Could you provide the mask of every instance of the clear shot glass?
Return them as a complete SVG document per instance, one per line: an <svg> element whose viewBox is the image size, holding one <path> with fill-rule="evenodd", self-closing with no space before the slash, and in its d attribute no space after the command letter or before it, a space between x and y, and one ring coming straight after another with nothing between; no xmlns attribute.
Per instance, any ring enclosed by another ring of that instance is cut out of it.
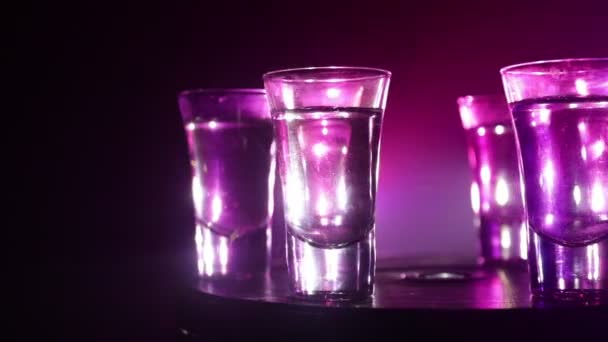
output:
<svg viewBox="0 0 608 342"><path fill-rule="evenodd" d="M348 301L368 298L373 292L375 269L375 204L379 167L379 153L382 123L390 79L390 72L378 69L349 67L321 67L276 71L265 74L263 78L268 97L274 124L285 214L289 284L294 296L309 300L334 301Z"/></svg>
<svg viewBox="0 0 608 342"><path fill-rule="evenodd" d="M192 191L196 220L195 241L198 259L198 272L203 277L220 277L249 278L265 272L269 266L271 238L271 220L273 209L273 196L275 169L275 149L273 128L264 89L200 89L184 91L179 96L179 107L183 120L189 148L192 174Z"/></svg>
<svg viewBox="0 0 608 342"><path fill-rule="evenodd" d="M527 252L527 230L520 188L520 182L515 135L508 105L504 95L486 95L464 96L457 99L462 124L467 140L468 159L472 177L470 194L471 198L471 206L475 216L475 225L478 231L480 250L480 262L484 265L501 265L526 266Z"/></svg>
<svg viewBox="0 0 608 342"><path fill-rule="evenodd" d="M528 256L532 291L535 296L550 299L581 301L590 304L605 302L608 293L608 58L541 61L509 66L500 70L507 99L509 103L516 133L518 152L524 190L524 201L529 230L529 251Z"/></svg>

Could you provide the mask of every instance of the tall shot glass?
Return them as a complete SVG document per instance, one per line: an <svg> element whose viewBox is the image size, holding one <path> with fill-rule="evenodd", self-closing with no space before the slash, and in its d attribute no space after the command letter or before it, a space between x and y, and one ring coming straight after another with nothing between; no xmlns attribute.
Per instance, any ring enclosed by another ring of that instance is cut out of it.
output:
<svg viewBox="0 0 608 342"><path fill-rule="evenodd" d="M179 105L188 141L192 173L192 191L196 221L195 240L198 262L198 272L201 277L218 278L250 278L267 272L269 264L271 239L270 229L273 206L273 194L275 170L275 150L273 129L264 89L201 89L184 91L179 96Z"/></svg>
<svg viewBox="0 0 608 342"><path fill-rule="evenodd" d="M520 188L520 181L515 136L509 109L506 98L502 95L485 95L465 96L457 98L462 125L466 135L469 165L472 173L471 196L471 206L475 215L475 225L478 230L481 255L481 262L485 265L510 265L525 266L527 255L527 230Z"/></svg>
<svg viewBox="0 0 608 342"><path fill-rule="evenodd" d="M510 106L518 143L519 164L523 178L524 201L529 230L529 264L531 279L531 289L536 298L552 300L575 300L590 304L605 302L608 296L608 148L608 58L574 59L541 61L504 67L501 72L505 93Z"/></svg>
<svg viewBox="0 0 608 342"><path fill-rule="evenodd" d="M321 67L276 71L265 74L263 78L268 97L275 130L279 171L282 184L286 226L287 256L290 288L296 297L312 300L348 301L368 298L373 292L375 269L375 202L379 168L379 154L382 120L386 103L391 72L379 69L348 67Z"/></svg>

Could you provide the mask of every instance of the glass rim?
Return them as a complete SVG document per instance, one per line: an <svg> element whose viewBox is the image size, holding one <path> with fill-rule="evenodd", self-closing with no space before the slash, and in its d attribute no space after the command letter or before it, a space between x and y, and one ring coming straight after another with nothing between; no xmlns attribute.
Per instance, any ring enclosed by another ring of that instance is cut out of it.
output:
<svg viewBox="0 0 608 342"><path fill-rule="evenodd" d="M553 65L558 65L566 63L582 64L583 63L598 63L597 68L589 67L582 69L576 70L576 67L572 70L563 71L560 73L575 73L588 72L592 70L608 70L608 57L594 57L590 58L572 58L556 59L540 60L515 64L509 65L502 68L499 71L501 75L515 74L526 75L546 75L555 74L556 70L543 70L536 67L547 67Z"/></svg>
<svg viewBox="0 0 608 342"><path fill-rule="evenodd" d="M487 102L492 102L499 101L507 103L506 97L502 94L495 93L497 94L473 94L465 95L457 97L456 102L460 105L464 105L472 103Z"/></svg>
<svg viewBox="0 0 608 342"><path fill-rule="evenodd" d="M265 96L266 92L264 88L195 88L183 90L178 93L178 96L186 96L196 94L204 94L217 95L221 94L232 95L240 95L238 94L246 95L250 95L261 94Z"/></svg>
<svg viewBox="0 0 608 342"><path fill-rule="evenodd" d="M332 83L350 81L357 81L370 79L387 78L391 77L392 73L385 69L370 67L346 66L321 66L317 67L308 67L283 69L266 72L263 76L264 81L272 79L279 80L286 82L303 82L307 83L322 82ZM313 78L309 79L290 79L289 76L303 74L321 72L330 72L332 71L350 71L355 72L368 73L368 75L325 79L317 79Z"/></svg>

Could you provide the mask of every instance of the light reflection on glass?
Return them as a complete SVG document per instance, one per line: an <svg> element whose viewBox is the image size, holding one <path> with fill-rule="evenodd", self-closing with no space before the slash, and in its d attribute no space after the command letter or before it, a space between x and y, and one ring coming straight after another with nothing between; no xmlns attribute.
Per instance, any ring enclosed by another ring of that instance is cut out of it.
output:
<svg viewBox="0 0 608 342"><path fill-rule="evenodd" d="M326 268L325 273L325 277L327 280L334 281L338 279L339 257L339 250L333 249L335 250L329 250L326 255L325 266Z"/></svg>
<svg viewBox="0 0 608 342"><path fill-rule="evenodd" d="M192 193L196 217L201 217L204 205L203 200L204 202L204 190L198 176L193 176L192 181Z"/></svg>
<svg viewBox="0 0 608 342"><path fill-rule="evenodd" d="M333 224L336 226L340 226L342 223L342 217L341 215L337 215L334 217Z"/></svg>
<svg viewBox="0 0 608 342"><path fill-rule="evenodd" d="M509 226L507 225L503 225L501 226L500 235L500 242L502 249L508 250L511 246L512 241L511 240L511 231Z"/></svg>
<svg viewBox="0 0 608 342"><path fill-rule="evenodd" d="M583 79L576 79L575 82L575 87L578 94L582 96L588 96L589 94L588 86L587 82Z"/></svg>
<svg viewBox="0 0 608 342"><path fill-rule="evenodd" d="M550 110L546 108L543 108L539 110L539 119L540 123L544 124L548 124L550 122L551 110Z"/></svg>
<svg viewBox="0 0 608 342"><path fill-rule="evenodd" d="M326 90L326 94L328 98L333 99L334 99L340 96L340 89L336 88L329 88Z"/></svg>
<svg viewBox="0 0 608 342"><path fill-rule="evenodd" d="M600 267L599 248L599 244L594 244L593 247L593 268L594 270L593 275L593 279L595 280L599 280L600 278Z"/></svg>
<svg viewBox="0 0 608 342"><path fill-rule="evenodd" d="M305 201L308 197L304 190L304 186L298 176L288 176L286 183L286 187L284 191L285 202L286 206L286 215L292 222L296 223L300 222L305 212ZM292 175L297 175L297 173L293 171Z"/></svg>
<svg viewBox="0 0 608 342"><path fill-rule="evenodd" d="M600 139L590 146L590 149L592 153L592 159L594 160L598 159L602 155L605 150L605 141Z"/></svg>
<svg viewBox="0 0 608 342"><path fill-rule="evenodd" d="M575 185L573 191L573 197L576 205L579 206L580 206L581 200L581 189L579 185Z"/></svg>
<svg viewBox="0 0 608 342"><path fill-rule="evenodd" d="M543 169L540 182L543 187L546 191L550 192L553 190L555 179L555 170L553 164L551 160L547 160Z"/></svg>
<svg viewBox="0 0 608 342"><path fill-rule="evenodd" d="M220 265L221 271L220 269L221 274L226 274L227 272L227 266L229 257L228 242L226 238L220 238L219 243L219 259Z"/></svg>
<svg viewBox="0 0 608 342"><path fill-rule="evenodd" d="M313 146L313 151L318 158L319 156L319 158L323 156L328 152L329 148L323 143L318 143L314 145Z"/></svg>
<svg viewBox="0 0 608 342"><path fill-rule="evenodd" d="M273 194L275 185L275 180L276 160L274 157L276 153L276 145L274 141L270 146L271 163L268 175L268 194ZM268 198L268 217L271 218L273 214L274 210L274 195L270 195Z"/></svg>
<svg viewBox="0 0 608 342"><path fill-rule="evenodd" d="M500 135L504 134L505 132L505 128L504 126L499 124L500 125L496 125L494 129L495 134Z"/></svg>
<svg viewBox="0 0 608 342"><path fill-rule="evenodd" d="M315 266L315 260L314 251L312 246L305 244L302 251L303 256L300 262L300 272L302 275L301 281L305 292L312 293L315 289L319 280L318 281L318 277L317 270Z"/></svg>
<svg viewBox="0 0 608 342"><path fill-rule="evenodd" d="M544 273L542 257L539 253L533 253L537 267L537 282L539 283L543 283L544 279ZM541 250L540 249L540 242L538 236L538 234L533 234L534 239L534 249L537 251Z"/></svg>
<svg viewBox="0 0 608 342"><path fill-rule="evenodd" d="M459 110L461 118L462 123L464 127L472 127L474 124L474 119L473 114L470 108L466 105L461 105L460 107L459 105Z"/></svg>
<svg viewBox="0 0 608 342"><path fill-rule="evenodd" d="M526 223L525 222L521 224L519 234L519 247L520 257L525 260L527 260L527 251L528 245L527 243L528 235Z"/></svg>
<svg viewBox="0 0 608 342"><path fill-rule="evenodd" d="M545 215L545 220L544 220L546 225L552 225L554 222L555 217L554 216L552 213L549 213Z"/></svg>
<svg viewBox="0 0 608 342"><path fill-rule="evenodd" d="M585 122L579 122L577 126L579 131L581 134L585 132L586 132L587 127L586 126Z"/></svg>
<svg viewBox="0 0 608 342"><path fill-rule="evenodd" d="M207 276L211 276L214 272L214 264L215 258L214 251L214 247L212 243L211 231L208 229L203 229L203 248L202 252L203 256L204 271Z"/></svg>
<svg viewBox="0 0 608 342"><path fill-rule="evenodd" d="M587 153L586 148L587 147L583 146L581 148L581 156L584 161L588 160L587 159Z"/></svg>
<svg viewBox="0 0 608 342"><path fill-rule="evenodd" d="M284 104L286 109L294 109L295 107L295 101L294 92L293 88L289 85L288 84L284 84L281 89L283 100L284 98ZM286 120L290 120L287 117L286 118Z"/></svg>
<svg viewBox="0 0 608 342"><path fill-rule="evenodd" d="M499 206L505 206L509 201L509 190L507 182L502 178L499 178L496 184L495 196L495 200Z"/></svg>
<svg viewBox="0 0 608 342"><path fill-rule="evenodd" d="M591 202L591 207L592 211L598 213L604 211L605 207L605 203L606 201L604 196L605 196L603 187L601 181L595 181L592 187Z"/></svg>
<svg viewBox="0 0 608 342"><path fill-rule="evenodd" d="M212 216L211 218L212 222L217 222L220 218L221 217L223 204L221 198L219 194L215 194L212 200L212 209L211 207L212 212Z"/></svg>
<svg viewBox="0 0 608 342"><path fill-rule="evenodd" d="M486 185L489 184L489 183L491 179L491 171L489 166L487 165L482 165L481 169L480 170L480 175L482 182L482 184Z"/></svg>
<svg viewBox="0 0 608 342"><path fill-rule="evenodd" d="M296 119L298 117L294 114L290 113L286 113L284 116L284 119L287 121L292 121Z"/></svg>
<svg viewBox="0 0 608 342"><path fill-rule="evenodd" d="M325 196L322 192L318 197L316 205L316 210L318 215L323 216L327 215L329 211L329 204Z"/></svg>
<svg viewBox="0 0 608 342"><path fill-rule="evenodd" d="M196 250L200 257L201 255L202 257L203 245L203 238L201 230L198 224L195 230L195 240Z"/></svg>
<svg viewBox="0 0 608 342"><path fill-rule="evenodd" d="M471 202L471 206L474 213L477 214L479 213L481 201L480 194L479 186L476 182L472 182L470 192Z"/></svg>
<svg viewBox="0 0 608 342"><path fill-rule="evenodd" d="M587 278L589 281L593 280L595 275L594 272L594 244L593 244L586 247L587 261L587 271L588 269Z"/></svg>

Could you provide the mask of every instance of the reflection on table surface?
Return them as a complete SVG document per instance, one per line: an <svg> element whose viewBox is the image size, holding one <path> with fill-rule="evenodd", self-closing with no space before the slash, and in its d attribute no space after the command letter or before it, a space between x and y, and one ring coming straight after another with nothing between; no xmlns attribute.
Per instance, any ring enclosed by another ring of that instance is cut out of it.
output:
<svg viewBox="0 0 608 342"><path fill-rule="evenodd" d="M364 302L344 304L328 303L312 303L299 301L290 297L287 285L287 271L283 268L274 268L268 273L255 278L237 280L223 279L199 279L197 289L204 293L217 296L275 303L310 305L339 306L366 308L414 309L418 308L425 309L502 309L531 307L532 303L530 296L528 275L525 269L514 267L484 267L473 265L463 265L399 267L382 262L377 271L375 293L371 300Z"/></svg>

